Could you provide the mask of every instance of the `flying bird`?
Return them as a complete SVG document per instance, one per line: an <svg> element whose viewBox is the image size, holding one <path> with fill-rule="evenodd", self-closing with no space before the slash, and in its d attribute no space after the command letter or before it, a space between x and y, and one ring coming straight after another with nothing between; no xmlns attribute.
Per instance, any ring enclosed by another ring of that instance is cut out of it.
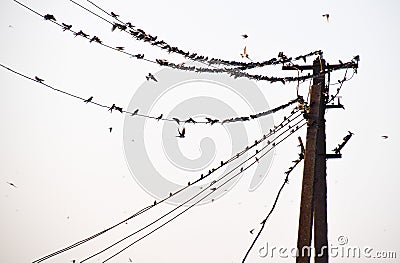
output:
<svg viewBox="0 0 400 263"><path fill-rule="evenodd" d="M181 132L178 127L178 134L180 134L175 137L181 138L185 138L185 128L183 128Z"/></svg>
<svg viewBox="0 0 400 263"><path fill-rule="evenodd" d="M322 16L326 18L326 19L329 24L329 16L331 15L327 14L323 14Z"/></svg>
<svg viewBox="0 0 400 263"><path fill-rule="evenodd" d="M72 25L68 25L64 23L62 23L63 29L63 31L70 30L72 27Z"/></svg>
<svg viewBox="0 0 400 263"><path fill-rule="evenodd" d="M87 99L83 101L86 103L88 103L92 101L93 97L93 96L92 96Z"/></svg>
<svg viewBox="0 0 400 263"><path fill-rule="evenodd" d="M388 139L388 137L389 136L385 135L380 136L384 139Z"/></svg>
<svg viewBox="0 0 400 263"><path fill-rule="evenodd" d="M250 59L248 53L247 52L247 48L245 45L243 52L244 53L240 55L242 56L240 57Z"/></svg>
<svg viewBox="0 0 400 263"><path fill-rule="evenodd" d="M255 229L251 229L249 232L251 233L249 234L253 234L253 233Z"/></svg>
<svg viewBox="0 0 400 263"><path fill-rule="evenodd" d="M7 182L7 184L10 184L8 185L15 187L13 188L17 188L17 186L11 182Z"/></svg>
<svg viewBox="0 0 400 263"><path fill-rule="evenodd" d="M244 34L242 35L243 39L249 38L248 37L248 35L246 34Z"/></svg>
<svg viewBox="0 0 400 263"><path fill-rule="evenodd" d="M160 116L156 118L157 121L161 120L163 116L163 114L160 115Z"/></svg>
<svg viewBox="0 0 400 263"><path fill-rule="evenodd" d="M158 81L153 74L149 73L148 74L146 77L146 79L147 81L152 80L156 82L158 82Z"/></svg>
<svg viewBox="0 0 400 263"><path fill-rule="evenodd" d="M42 83L44 80L36 76L35 75L35 80L38 82Z"/></svg>
<svg viewBox="0 0 400 263"><path fill-rule="evenodd" d="M46 14L44 17L45 20L49 20L56 21L56 19L53 15L49 14Z"/></svg>

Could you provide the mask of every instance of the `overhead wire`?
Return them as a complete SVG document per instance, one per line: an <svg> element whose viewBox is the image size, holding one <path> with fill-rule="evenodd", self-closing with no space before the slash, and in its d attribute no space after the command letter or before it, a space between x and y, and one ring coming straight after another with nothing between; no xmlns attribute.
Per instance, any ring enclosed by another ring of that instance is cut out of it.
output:
<svg viewBox="0 0 400 263"><path fill-rule="evenodd" d="M301 116L301 114L294 115L299 111L297 110L291 114L291 116L283 121L266 135L264 135L261 139L257 140L254 144L247 147L243 150L239 152L234 155L220 166L216 168L209 170L209 173L204 175L202 174L199 179L196 180L178 190L161 200L152 205L148 205L132 215L125 219L104 230L97 233L89 237L79 241L69 246L47 255L32 262L34 263L38 263L43 261L74 248L83 244L117 227L139 215L160 204L164 202L193 185L207 178L212 174L222 167L235 160L270 137L275 134L288 125L295 120ZM272 144L272 142L268 141L267 146ZM294 116L293 118L290 117Z"/></svg>
<svg viewBox="0 0 400 263"><path fill-rule="evenodd" d="M279 198L282 191L286 184L288 184L288 179L290 174L294 169L304 158L304 153L301 152L298 159L294 161L294 165L290 167L288 171L285 172L286 176L276 196L273 204L270 210L267 215L263 220L261 223L261 227L250 246L247 251L242 261L242 263L244 263L246 260L248 256L262 232L265 227L266 223L270 217L276 207Z"/></svg>
<svg viewBox="0 0 400 263"><path fill-rule="evenodd" d="M356 65L354 61L347 62L325 70L317 74L310 74L302 75L298 77L272 77L263 75L255 74L250 74L246 72L242 71L238 71L234 68L205 68L193 66L187 66L180 64L176 64L168 61L164 59L156 59L156 61L144 58L144 54L138 54L134 55L123 50L119 50L117 47L113 47L109 45L104 44L96 35L90 41L90 43L94 41L103 46L108 48L128 55L133 58L141 59L152 63L156 63L161 66L164 66L179 70L195 72L200 73L211 73L215 74L222 73L226 73L234 78L246 78L258 81L267 81L272 83L277 82L281 82L285 84L288 82L300 81L304 81L311 78L315 78L326 74L330 72L338 70L343 68L354 67ZM45 16L37 12L16 0L11 0L17 3L38 15L44 18ZM64 26L53 20L49 20L59 26L63 28L64 31L71 31L76 35L80 32L75 32L69 28L65 28ZM88 39L88 37L84 37Z"/></svg>
<svg viewBox="0 0 400 263"><path fill-rule="evenodd" d="M307 124L303 118L299 123L304 122L304 123L300 125L292 132L291 132L282 139L272 146L272 148L267 151L259 156L259 159L252 162L247 167L243 168L236 174L220 185L215 187L215 184L224 178L232 172L230 172L225 175L217 180L214 184L211 184L205 188L200 192L190 199L189 200L193 199L203 192L209 189L213 185L217 190L226 184L258 162L258 160L264 157L274 148L285 140L289 137L296 131L297 131ZM131 243L127 246L115 253L111 256L102 262L104 263L108 261L121 253L133 245L156 231L161 228L192 208L203 200L210 195L214 193L215 190L209 193L176 215L159 226L140 238ZM80 262L82 263L104 252L137 233L138 233L163 218L169 213L161 217L149 224L135 232L116 242L104 249L100 251L81 261ZM239 167L244 163L250 160L258 154L256 153L240 165L237 167ZM187 201L182 204L183 206L185 204L190 201ZM286 132L290 130L290 128L285 131ZM262 148L265 149L268 145ZM259 153L261 153L261 149Z"/></svg>
<svg viewBox="0 0 400 263"><path fill-rule="evenodd" d="M228 123L248 121L258 118L266 116L277 112L284 109L297 102L302 104L302 99L303 98L299 97L279 106L269 110L249 115L250 116L232 117L222 120L212 119L207 117L208 120L200 121L199 120L195 121L194 117L190 117L185 120L179 119L178 117L168 118L161 118L140 113L140 109L137 109L133 112L124 110L120 107L115 106L115 104L108 106L95 101L92 98L89 102L87 98L86 98L55 88L52 86L43 82L40 82L35 79L17 71L10 68L0 63L0 66L18 75L30 80L38 83L57 92L59 92L65 95L84 101L84 102L93 104L100 107L105 108L112 111L113 110L128 114L133 117L141 117L145 118L165 121L181 123L198 124L210 124L212 125L216 123L224 124Z"/></svg>

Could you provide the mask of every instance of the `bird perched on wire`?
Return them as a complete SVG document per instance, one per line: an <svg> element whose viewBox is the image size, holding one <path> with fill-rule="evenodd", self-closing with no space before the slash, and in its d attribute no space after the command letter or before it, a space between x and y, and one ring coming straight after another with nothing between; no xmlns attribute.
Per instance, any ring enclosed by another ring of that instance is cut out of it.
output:
<svg viewBox="0 0 400 263"><path fill-rule="evenodd" d="M116 108L116 105L114 104L107 110L110 111L112 114L112 110Z"/></svg>
<svg viewBox="0 0 400 263"><path fill-rule="evenodd" d="M43 83L44 80L36 76L35 75L35 80L40 83Z"/></svg>
<svg viewBox="0 0 400 263"><path fill-rule="evenodd" d="M248 37L248 35L246 34L244 34L242 35L243 39L249 38Z"/></svg>
<svg viewBox="0 0 400 263"><path fill-rule="evenodd" d="M242 53L241 56L242 58L246 58L250 60L251 60L249 57L248 53L247 52L247 47L245 46L243 51L243 55Z"/></svg>
<svg viewBox="0 0 400 263"><path fill-rule="evenodd" d="M137 109L130 115L132 116L137 115L139 111L139 109Z"/></svg>
<svg viewBox="0 0 400 263"><path fill-rule="evenodd" d="M218 119L214 119L207 117L206 116L207 123L210 123L212 125L218 122L220 121Z"/></svg>
<svg viewBox="0 0 400 263"><path fill-rule="evenodd" d="M178 135L175 137L181 138L185 138L185 128L183 128L181 132L178 127Z"/></svg>
<svg viewBox="0 0 400 263"><path fill-rule="evenodd" d="M95 42L100 43L98 44L102 44L102 42L97 36L93 36L90 40L89 43L90 41L90 43L94 41Z"/></svg>
<svg viewBox="0 0 400 263"><path fill-rule="evenodd" d="M85 33L81 30L78 32L74 33L75 38L77 36L81 36L85 38L89 38L89 35Z"/></svg>
<svg viewBox="0 0 400 263"><path fill-rule="evenodd" d="M333 150L336 154L340 154L341 149L342 149L354 134L355 133L353 133L349 131L348 130L348 135L347 135L343 138L343 142L340 144L334 149Z"/></svg>
<svg viewBox="0 0 400 263"><path fill-rule="evenodd" d="M156 118L157 121L161 120L163 116L163 114L160 114L160 116Z"/></svg>
<svg viewBox="0 0 400 263"><path fill-rule="evenodd" d="M171 119L173 120L179 125L180 124L180 120L178 118L175 117Z"/></svg>
<svg viewBox="0 0 400 263"><path fill-rule="evenodd" d="M331 15L327 14L323 14L322 16L326 18L326 19L329 24L329 16Z"/></svg>
<svg viewBox="0 0 400 263"><path fill-rule="evenodd" d="M120 46L115 48L117 51L123 51L124 49L125 48Z"/></svg>
<svg viewBox="0 0 400 263"><path fill-rule="evenodd" d="M147 81L152 80L156 82L158 82L158 81L152 73L148 73L148 76L147 74L146 79Z"/></svg>
<svg viewBox="0 0 400 263"><path fill-rule="evenodd" d="M113 128L111 127L109 127L109 132L111 133Z"/></svg>
<svg viewBox="0 0 400 263"><path fill-rule="evenodd" d="M44 15L44 19L47 20L57 21L56 20L56 19L53 15L49 14L45 14L47 15Z"/></svg>
<svg viewBox="0 0 400 263"><path fill-rule="evenodd" d="M68 25L64 23L62 23L63 29L63 31L70 30L72 27L72 25Z"/></svg>
<svg viewBox="0 0 400 263"><path fill-rule="evenodd" d="M87 99L83 101L86 103L88 103L92 101L93 97L93 96L92 96Z"/></svg>
<svg viewBox="0 0 400 263"><path fill-rule="evenodd" d="M193 124L197 123L193 118L189 118L189 119L184 122L187 123L193 123Z"/></svg>
<svg viewBox="0 0 400 263"><path fill-rule="evenodd" d="M121 113L123 113L123 111L122 107L117 107L116 105L115 110L116 110L120 112Z"/></svg>
<svg viewBox="0 0 400 263"><path fill-rule="evenodd" d="M113 12L110 13L113 18L117 18L120 16L118 15Z"/></svg>

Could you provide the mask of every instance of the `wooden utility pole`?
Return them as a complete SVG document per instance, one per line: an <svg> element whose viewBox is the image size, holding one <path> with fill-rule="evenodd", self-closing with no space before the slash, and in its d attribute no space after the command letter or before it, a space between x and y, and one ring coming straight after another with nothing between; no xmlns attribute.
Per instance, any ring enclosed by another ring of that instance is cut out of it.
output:
<svg viewBox="0 0 400 263"><path fill-rule="evenodd" d="M325 155L326 151L325 140L325 121L324 117L326 100L325 85L325 75L323 74L313 79L313 84L311 88L310 103L310 107L307 118L308 123L305 154L303 178L301 198L298 239L297 247L298 249L297 263L309 263L312 255L311 245L313 218L315 222L314 231L314 248L318 255L324 245L327 245L326 197L326 163ZM325 70L325 61L320 57L314 61L312 68L314 75L318 75ZM322 257L315 260L316 263L327 263L328 259L327 248Z"/></svg>
<svg viewBox="0 0 400 263"><path fill-rule="evenodd" d="M283 66L283 70L313 70L314 79L311 89L309 110L307 114L308 127L307 131L302 188L297 246L298 252L296 259L296 263L309 263L313 251L314 255L315 263L328 263L329 258L328 249L327 204L326 163L326 158L341 158L341 154L326 154L325 110L328 108L343 108L343 105L327 105L329 91L325 84L325 75L326 69L336 68L344 65L326 65L324 60L321 55L310 65L301 66L297 65L291 65ZM314 224L314 252L311 248L312 231L313 222ZM358 64L349 64L344 67L358 68Z"/></svg>

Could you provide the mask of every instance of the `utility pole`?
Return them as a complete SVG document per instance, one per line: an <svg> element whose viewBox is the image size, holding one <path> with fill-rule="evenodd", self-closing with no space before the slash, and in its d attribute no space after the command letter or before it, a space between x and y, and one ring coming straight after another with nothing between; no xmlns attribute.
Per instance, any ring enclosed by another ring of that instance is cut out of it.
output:
<svg viewBox="0 0 400 263"><path fill-rule="evenodd" d="M325 111L328 108L339 108L326 106L329 97L328 90L325 86L325 74L320 74L327 69L336 67L339 65L326 65L321 53L321 55L310 65L301 66L297 65L291 65L283 66L283 70L313 70L314 79L311 89L309 110L307 114L308 127L307 129L305 154L302 187L297 245L298 253L296 259L296 263L309 263L311 255L312 226L314 222L314 237L315 263L328 263L329 258L328 249L327 202L326 167L326 158L340 158L339 155L332 156L326 154Z"/></svg>

